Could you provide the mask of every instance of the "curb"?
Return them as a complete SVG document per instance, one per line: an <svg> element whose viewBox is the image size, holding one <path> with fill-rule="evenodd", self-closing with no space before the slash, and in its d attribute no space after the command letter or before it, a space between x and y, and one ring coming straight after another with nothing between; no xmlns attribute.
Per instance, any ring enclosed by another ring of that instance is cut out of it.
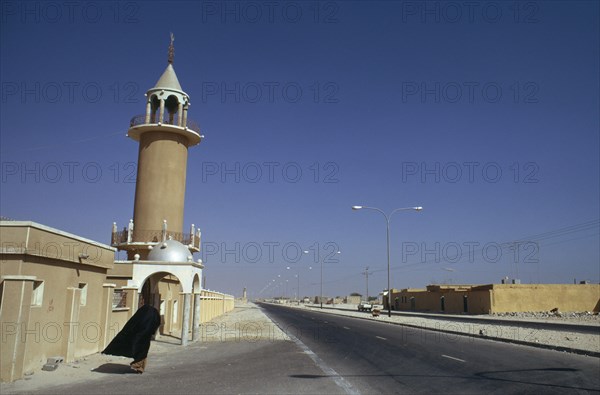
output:
<svg viewBox="0 0 600 395"><path fill-rule="evenodd" d="M428 319L432 319L473 323L484 324L493 324L509 326L517 326L527 328L577 332L583 334L595 334L600 335L600 326L576 324L571 324L560 322L535 322L535 321L487 318L480 318L469 316L458 316L454 315L450 316L439 314L415 314L408 312L401 312L393 311L391 315L401 317L411 317ZM331 310L356 312L358 310L343 308L329 308L326 310L333 311ZM315 309L318 307L310 306L308 308ZM382 310L382 313L387 312L387 310Z"/></svg>
<svg viewBox="0 0 600 395"><path fill-rule="evenodd" d="M424 327L412 324L383 321L375 320L369 317L358 317L339 314L332 312L315 311L315 312L325 314L331 314L353 318L378 322L386 324L409 327L417 329L454 334L457 335L474 338L490 340L527 346L558 351L566 352L600 358L600 352L591 351L561 346L556 346L519 340L502 338L498 337L477 335L468 333L432 328ZM313 311L314 307L308 306ZM514 325L505 325L508 326L516 326ZM427 317L419 317L423 319Z"/></svg>

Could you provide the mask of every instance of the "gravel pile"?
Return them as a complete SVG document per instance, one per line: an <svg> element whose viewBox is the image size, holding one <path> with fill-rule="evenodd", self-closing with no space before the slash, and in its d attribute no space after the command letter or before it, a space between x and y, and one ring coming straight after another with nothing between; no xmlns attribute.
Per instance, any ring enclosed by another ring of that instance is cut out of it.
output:
<svg viewBox="0 0 600 395"><path fill-rule="evenodd" d="M519 318L553 320L580 322L596 322L600 323L600 317L598 313L588 312L562 312L558 310L554 310L552 311L538 312L496 313L489 315L492 317L500 317Z"/></svg>

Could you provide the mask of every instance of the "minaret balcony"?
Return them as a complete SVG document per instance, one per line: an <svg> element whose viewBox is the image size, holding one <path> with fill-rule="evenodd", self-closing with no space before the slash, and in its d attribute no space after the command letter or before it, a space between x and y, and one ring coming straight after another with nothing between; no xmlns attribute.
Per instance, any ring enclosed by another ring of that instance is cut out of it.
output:
<svg viewBox="0 0 600 395"><path fill-rule="evenodd" d="M155 245L160 242L170 239L178 241L187 246L191 252L199 252L201 248L201 231L192 225L190 233L174 232L166 229L166 221L164 229L158 230L136 230L134 238L133 222L131 221L129 226L120 231L116 230L116 224L113 224L113 230L111 236L111 246L121 250L132 250Z"/></svg>
<svg viewBox="0 0 600 395"><path fill-rule="evenodd" d="M154 117L149 117L145 114L133 116L130 122L130 128L127 135L138 142L142 133L149 131L155 131L159 128L161 128L166 132L171 132L185 136L189 142L189 146L197 145L203 137L200 133L200 128L197 123L189 119L181 119L177 116L171 117L165 116L162 121L158 120L158 116Z"/></svg>

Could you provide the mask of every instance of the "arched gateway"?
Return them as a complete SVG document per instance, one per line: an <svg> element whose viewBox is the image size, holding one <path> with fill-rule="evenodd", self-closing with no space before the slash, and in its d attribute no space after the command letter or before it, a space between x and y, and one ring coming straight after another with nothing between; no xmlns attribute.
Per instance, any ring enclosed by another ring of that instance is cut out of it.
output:
<svg viewBox="0 0 600 395"><path fill-rule="evenodd" d="M163 320L162 329L171 335L176 329L181 329L181 344L186 345L189 339L188 334L190 327L192 331L192 340L197 340L200 317L200 279L202 275L203 263L194 261L188 247L175 240L171 239L151 246L146 260L140 260L138 255L133 261L132 279L127 284L129 288L136 288L144 303L150 303L160 311ZM182 303L181 318L179 312Z"/></svg>

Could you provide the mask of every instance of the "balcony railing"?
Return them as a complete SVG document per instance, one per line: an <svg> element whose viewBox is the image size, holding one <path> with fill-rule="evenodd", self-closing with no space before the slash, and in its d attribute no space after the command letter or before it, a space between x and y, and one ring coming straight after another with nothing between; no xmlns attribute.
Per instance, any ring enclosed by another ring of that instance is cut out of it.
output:
<svg viewBox="0 0 600 395"><path fill-rule="evenodd" d="M133 117L130 122L130 127L138 126L142 125L151 124L158 124L158 114L156 114L150 118L150 122L146 122L146 114L141 114ZM168 114L165 114L165 119L163 119L162 124L172 125L175 126L179 126L179 117L177 116L173 117L173 120L169 119ZM187 128L197 133L200 133L200 128L197 123L193 121L188 118L186 121Z"/></svg>
<svg viewBox="0 0 600 395"><path fill-rule="evenodd" d="M156 243L170 239L178 241L187 246L191 246L200 251L201 243L201 232L192 225L189 233L177 232L169 231L166 226L166 221L164 224L164 228L160 230L133 230L133 222L130 222L129 226L120 231L118 231L115 224L113 224L113 230L111 236L111 245L114 246L125 245L133 243Z"/></svg>

